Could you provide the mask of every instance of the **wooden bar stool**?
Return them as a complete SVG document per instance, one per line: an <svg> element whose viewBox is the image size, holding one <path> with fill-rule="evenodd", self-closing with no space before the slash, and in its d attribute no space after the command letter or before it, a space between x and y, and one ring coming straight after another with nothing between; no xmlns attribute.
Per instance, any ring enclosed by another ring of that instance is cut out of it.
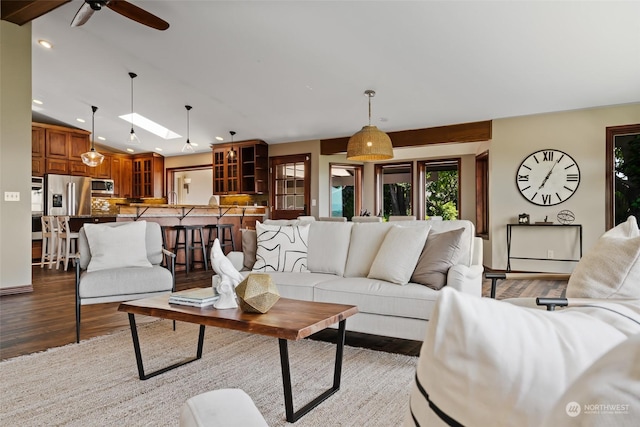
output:
<svg viewBox="0 0 640 427"><path fill-rule="evenodd" d="M68 265L69 259L73 259L74 264L79 257L76 250L79 233L71 231L69 223L69 216L59 216L57 219L57 240L58 246L56 264L56 269L59 269L60 262L64 262L64 270L68 270Z"/></svg>
<svg viewBox="0 0 640 427"><path fill-rule="evenodd" d="M42 243L41 268L43 268L46 262L49 266L50 270L57 258L56 243L57 245L57 222L55 216L41 216L42 234Z"/></svg>
<svg viewBox="0 0 640 427"><path fill-rule="evenodd" d="M219 239L221 248L225 253L225 247L230 247L230 251L235 251L236 246L235 241L233 230L233 224L216 224L217 232L217 236Z"/></svg>
<svg viewBox="0 0 640 427"><path fill-rule="evenodd" d="M205 271L208 270L207 253L207 243L204 237L204 225L186 225L185 228L187 236L186 253L187 273L198 263L203 265ZM196 260L196 251L201 252L201 260Z"/></svg>

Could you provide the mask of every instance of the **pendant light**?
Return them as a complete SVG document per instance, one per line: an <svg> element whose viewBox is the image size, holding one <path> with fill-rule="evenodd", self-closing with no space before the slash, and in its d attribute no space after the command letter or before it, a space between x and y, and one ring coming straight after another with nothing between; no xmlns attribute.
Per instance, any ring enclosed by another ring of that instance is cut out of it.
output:
<svg viewBox="0 0 640 427"><path fill-rule="evenodd" d="M82 154L81 157L83 163L90 167L96 167L100 165L104 161L104 156L95 150L94 141L95 136L94 129L95 113L99 107L92 106L92 124L91 143L91 147L90 151Z"/></svg>
<svg viewBox="0 0 640 427"><path fill-rule="evenodd" d="M189 121L189 113L192 108L193 107L189 105L185 105L185 107L187 111L187 139L181 151L184 152L194 153L194 148L190 142L189 135L189 130L190 126Z"/></svg>
<svg viewBox="0 0 640 427"><path fill-rule="evenodd" d="M347 160L370 161L393 159L393 148L390 137L385 133L381 131L375 126L371 126L371 98L375 96L374 90L367 90L363 93L368 97L369 107L369 125L365 126L351 137L348 142L347 149Z"/></svg>
<svg viewBox="0 0 640 427"><path fill-rule="evenodd" d="M231 160L235 160L237 156L237 152L234 150L233 145L233 141L234 135L237 133L234 131L230 131L231 139L231 145L229 150L227 154L227 158Z"/></svg>
<svg viewBox="0 0 640 427"><path fill-rule="evenodd" d="M137 135L135 134L133 126L134 103L133 102L133 81L138 75L129 71L129 75L131 79L131 117L130 115L131 129L127 141L128 144L134 144L136 145L141 143Z"/></svg>

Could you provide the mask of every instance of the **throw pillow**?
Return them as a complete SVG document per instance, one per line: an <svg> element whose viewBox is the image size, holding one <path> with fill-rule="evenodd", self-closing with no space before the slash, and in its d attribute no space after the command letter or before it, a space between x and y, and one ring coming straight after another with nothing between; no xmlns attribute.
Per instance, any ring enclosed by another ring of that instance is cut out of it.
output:
<svg viewBox="0 0 640 427"><path fill-rule="evenodd" d="M492 299L473 296L445 287L441 291L430 320L418 363L415 381L411 391L410 412L423 425L441 425L441 416L449 416L462 425L496 425L539 426L567 387L586 369L607 351L640 331L640 325L626 317L638 320L637 311L620 308L621 314L606 309L588 308L570 308L553 312L525 308ZM625 328L616 328L614 324L622 322Z"/></svg>
<svg viewBox="0 0 640 427"><path fill-rule="evenodd" d="M256 261L251 270L258 272L307 272L307 257L309 225L283 226L279 226L262 224L257 220L256 225L257 244Z"/></svg>
<svg viewBox="0 0 640 427"><path fill-rule="evenodd" d="M368 274L379 249L387 233L393 224L380 222L378 223L353 223L349 245L347 261L344 273L344 277L366 277Z"/></svg>
<svg viewBox="0 0 640 427"><path fill-rule="evenodd" d="M464 231L464 227L459 229L440 233L429 233L426 243L419 258L415 269L411 277L411 282L422 284L427 286L435 290L440 290L446 285L448 269L459 261L461 250L460 242Z"/></svg>
<svg viewBox="0 0 640 427"><path fill-rule="evenodd" d="M615 347L598 360L567 389L551 411L544 424L545 427L566 426L626 426L630 427L638 425L638 418L640 414L640 334L637 334Z"/></svg>
<svg viewBox="0 0 640 427"><path fill-rule="evenodd" d="M123 223L123 225L111 226L100 224L84 224L84 228L91 254L91 259L87 268L87 272L126 267L152 267L147 257L146 244L146 221L136 221L129 223Z"/></svg>
<svg viewBox="0 0 640 427"><path fill-rule="evenodd" d="M315 273L328 273L342 276L344 273L351 233L352 222L339 222L317 221L310 224L309 233L308 270Z"/></svg>
<svg viewBox="0 0 640 427"><path fill-rule="evenodd" d="M586 253L578 263L570 277L566 292L566 297L583 298L599 298L640 299L640 233L635 217L630 216L626 222L619 225L603 234L591 250Z"/></svg>
<svg viewBox="0 0 640 427"><path fill-rule="evenodd" d="M430 227L426 225L406 226L394 225L389 229L369 271L368 278L379 279L398 284L403 285L408 283L415 268L421 251L425 244Z"/></svg>
<svg viewBox="0 0 640 427"><path fill-rule="evenodd" d="M257 241L256 230L246 229L241 229L242 239L243 265L246 269L251 270L256 261Z"/></svg>

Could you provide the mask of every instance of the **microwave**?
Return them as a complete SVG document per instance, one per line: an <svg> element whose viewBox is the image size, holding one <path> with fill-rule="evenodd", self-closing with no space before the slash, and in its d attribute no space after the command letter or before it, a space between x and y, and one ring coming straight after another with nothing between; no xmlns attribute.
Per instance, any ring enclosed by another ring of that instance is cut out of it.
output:
<svg viewBox="0 0 640 427"><path fill-rule="evenodd" d="M92 189L92 194L105 195L114 195L114 181L111 179L92 179L91 183Z"/></svg>

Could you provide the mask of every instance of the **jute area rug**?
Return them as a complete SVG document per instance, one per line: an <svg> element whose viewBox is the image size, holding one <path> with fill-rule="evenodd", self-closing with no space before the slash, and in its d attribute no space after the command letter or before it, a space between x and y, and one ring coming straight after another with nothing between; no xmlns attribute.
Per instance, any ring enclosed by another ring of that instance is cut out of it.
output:
<svg viewBox="0 0 640 427"><path fill-rule="evenodd" d="M285 421L282 379L277 339L216 328L207 327L202 359L144 381L139 381L130 331L126 330L74 344L0 362L1 404L0 426L174 426L178 424L180 408L188 398L210 390L222 388L241 388L250 395L270 426L292 425ZM408 396L418 358L345 346L341 389L296 423L295 426L396 426L401 424L408 407ZM332 384L335 344L310 340L289 342L289 349L295 409L299 408ZM195 355L198 326L178 322L175 333L170 321L162 320L138 327L145 367L148 372Z"/></svg>

